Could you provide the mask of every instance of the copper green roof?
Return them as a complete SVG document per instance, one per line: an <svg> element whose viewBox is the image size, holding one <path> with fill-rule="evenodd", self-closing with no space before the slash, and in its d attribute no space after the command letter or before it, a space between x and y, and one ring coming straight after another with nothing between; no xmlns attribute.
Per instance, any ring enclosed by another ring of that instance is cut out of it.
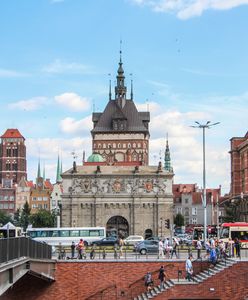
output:
<svg viewBox="0 0 248 300"><path fill-rule="evenodd" d="M99 154L98 153L94 153L88 157L87 162L104 162L104 161L103 157Z"/></svg>

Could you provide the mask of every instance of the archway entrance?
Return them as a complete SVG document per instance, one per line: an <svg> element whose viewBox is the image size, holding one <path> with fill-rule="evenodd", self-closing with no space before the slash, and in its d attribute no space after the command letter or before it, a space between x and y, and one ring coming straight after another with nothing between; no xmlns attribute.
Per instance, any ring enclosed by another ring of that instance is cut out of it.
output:
<svg viewBox="0 0 248 300"><path fill-rule="evenodd" d="M146 239L153 236L153 231L150 229L146 229L145 232L145 239Z"/></svg>
<svg viewBox="0 0 248 300"><path fill-rule="evenodd" d="M129 226L128 222L124 217L120 216L112 216L108 221L106 226L107 236L115 235L115 236L119 237L119 236L123 237L127 237L129 234Z"/></svg>

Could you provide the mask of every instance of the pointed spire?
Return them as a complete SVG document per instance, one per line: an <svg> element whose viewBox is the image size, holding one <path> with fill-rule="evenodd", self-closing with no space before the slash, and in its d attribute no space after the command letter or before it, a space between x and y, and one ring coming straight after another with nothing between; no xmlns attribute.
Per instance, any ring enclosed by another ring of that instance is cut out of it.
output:
<svg viewBox="0 0 248 300"><path fill-rule="evenodd" d="M58 154L57 166L56 179L56 183L61 182L62 181L61 174L61 168L59 155Z"/></svg>
<svg viewBox="0 0 248 300"><path fill-rule="evenodd" d="M130 74L131 78L131 90L130 97L132 101L133 99L133 84L132 73Z"/></svg>
<svg viewBox="0 0 248 300"><path fill-rule="evenodd" d="M37 175L37 179L41 177L40 163L40 159L39 157L38 166Z"/></svg>
<svg viewBox="0 0 248 300"><path fill-rule="evenodd" d="M110 101L112 97L111 90L111 78L109 81L109 99Z"/></svg>
<svg viewBox="0 0 248 300"><path fill-rule="evenodd" d="M45 180L46 179L45 170L45 164L44 162L43 169L43 179Z"/></svg>
<svg viewBox="0 0 248 300"><path fill-rule="evenodd" d="M126 87L124 82L125 80L124 71L122 65L123 65L122 60L122 52L121 47L122 41L120 41L120 56L119 65L116 78L117 78L117 83L115 89L115 99L118 100L120 99L120 103L119 103L121 107L124 107L125 103L126 95Z"/></svg>
<svg viewBox="0 0 248 300"><path fill-rule="evenodd" d="M165 155L164 162L165 162L164 169L169 172L173 172L173 167L172 169L171 162L170 153L168 139L168 134L167 132L166 143Z"/></svg>

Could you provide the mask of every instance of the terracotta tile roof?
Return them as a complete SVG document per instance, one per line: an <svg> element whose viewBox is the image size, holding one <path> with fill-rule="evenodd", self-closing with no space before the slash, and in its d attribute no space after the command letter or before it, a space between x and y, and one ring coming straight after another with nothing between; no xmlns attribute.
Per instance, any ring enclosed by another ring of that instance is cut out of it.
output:
<svg viewBox="0 0 248 300"><path fill-rule="evenodd" d="M33 181L27 181L26 183L27 187L34 188L34 185Z"/></svg>
<svg viewBox="0 0 248 300"><path fill-rule="evenodd" d="M52 191L53 190L53 186L51 182L50 183L50 179L46 179L44 182L44 186L47 190L48 189Z"/></svg>
<svg viewBox="0 0 248 300"><path fill-rule="evenodd" d="M0 137L2 138L24 138L21 134L18 129L7 129L5 133Z"/></svg>

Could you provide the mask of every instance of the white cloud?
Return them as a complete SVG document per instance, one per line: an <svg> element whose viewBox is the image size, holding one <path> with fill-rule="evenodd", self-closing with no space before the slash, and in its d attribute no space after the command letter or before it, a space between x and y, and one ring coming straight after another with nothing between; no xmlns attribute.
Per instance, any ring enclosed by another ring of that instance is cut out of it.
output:
<svg viewBox="0 0 248 300"><path fill-rule="evenodd" d="M29 76L29 74L13 70L5 69L0 69L0 78L16 78Z"/></svg>
<svg viewBox="0 0 248 300"><path fill-rule="evenodd" d="M172 13L176 14L178 18L183 19L189 19L189 18L202 15L204 11L209 10L226 10L234 8L239 6L248 4L248 0L130 0L134 3L141 6L147 6L151 7L153 11L159 12Z"/></svg>
<svg viewBox="0 0 248 300"><path fill-rule="evenodd" d="M18 102L11 103L7 106L11 109L18 109L26 111L32 111L37 110L41 108L45 105L48 104L48 99L45 97L35 97L30 99L18 101Z"/></svg>
<svg viewBox="0 0 248 300"><path fill-rule="evenodd" d="M60 59L55 59L53 62L48 65L43 67L42 70L44 72L58 74L56 73L61 73L80 74L90 74L94 73L94 71L92 67L87 65L85 65L78 63L72 62L70 63L61 61Z"/></svg>
<svg viewBox="0 0 248 300"><path fill-rule="evenodd" d="M90 107L90 103L88 98L79 96L75 93L71 93L67 92L69 93L64 93L60 95L55 96L54 98L56 103L59 104L59 105L69 109L72 111L87 111Z"/></svg>
<svg viewBox="0 0 248 300"><path fill-rule="evenodd" d="M60 129L63 133L70 134L76 134L89 133L92 128L92 117L90 116L88 116L80 120L76 120L73 118L68 117L64 119L60 122Z"/></svg>
<svg viewBox="0 0 248 300"><path fill-rule="evenodd" d="M77 137L70 139L49 138L37 139L31 139L27 138L26 142L28 165L28 173L29 179L35 179L37 174L37 169L39 158L41 162L41 168L45 167L46 174L46 178L50 178L52 182L55 182L57 158L59 154L61 159L62 159L63 171L70 169L73 161L72 152L75 151L77 158L77 164L82 164L83 151L86 151L86 159L91 153L91 141L90 137L82 138L84 137Z"/></svg>

